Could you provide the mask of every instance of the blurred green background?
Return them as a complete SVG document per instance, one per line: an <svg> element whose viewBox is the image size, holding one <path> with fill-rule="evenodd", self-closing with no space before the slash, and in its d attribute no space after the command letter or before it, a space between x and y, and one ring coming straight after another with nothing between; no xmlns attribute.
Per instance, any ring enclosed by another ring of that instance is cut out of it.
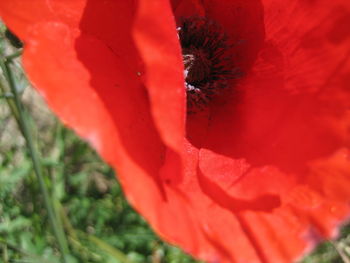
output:
<svg viewBox="0 0 350 263"><path fill-rule="evenodd" d="M144 220L128 204L112 169L102 161L89 146L59 122L47 108L41 98L29 85L21 68L20 59L20 44L6 29L4 25L0 23L0 58L1 62L0 79L0 255L0 262L15 262L72 263L78 262L105 263L136 263L141 262L162 263L178 263L197 262L177 248L162 241L155 235ZM345 227L339 241L322 243L317 250L302 262L306 263L350 262L350 227ZM39 174L33 168L33 158L39 169ZM56 228L53 232L52 223Z"/></svg>

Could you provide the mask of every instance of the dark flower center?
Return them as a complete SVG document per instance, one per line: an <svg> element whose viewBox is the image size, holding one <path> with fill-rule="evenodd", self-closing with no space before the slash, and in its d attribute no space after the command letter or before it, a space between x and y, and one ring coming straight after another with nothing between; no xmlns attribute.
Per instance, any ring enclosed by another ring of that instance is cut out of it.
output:
<svg viewBox="0 0 350 263"><path fill-rule="evenodd" d="M192 17L188 18L184 18L178 28L178 33L182 49L184 66L185 86L187 97L187 107L188 113L193 113L204 108L216 94L228 86L228 81L236 76L237 72L234 67L231 57L227 55L228 51L231 47L228 43L228 37L217 23L202 17Z"/></svg>

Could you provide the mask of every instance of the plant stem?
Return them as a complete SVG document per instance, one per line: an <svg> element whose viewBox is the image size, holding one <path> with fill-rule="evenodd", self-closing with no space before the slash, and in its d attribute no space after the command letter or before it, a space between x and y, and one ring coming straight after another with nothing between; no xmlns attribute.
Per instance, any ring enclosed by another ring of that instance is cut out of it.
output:
<svg viewBox="0 0 350 263"><path fill-rule="evenodd" d="M17 56L14 55L8 57L5 61L1 58L1 66L6 79L7 79L9 86L13 95L14 103L15 108L18 113L18 123L23 136L24 136L33 165L34 171L36 176L39 183L40 189L43 195L45 206L48 213L49 220L53 230L56 239L62 256L62 263L68 263L66 256L69 253L67 239L65 233L61 224L55 212L54 208L54 204L49 194L48 188L45 182L44 177L42 173L41 164L40 160L39 155L35 147L30 129L29 123L25 115L25 111L22 103L20 99L15 85L15 81L10 67L11 59ZM14 112L12 108L10 109Z"/></svg>
<svg viewBox="0 0 350 263"><path fill-rule="evenodd" d="M0 89L4 95L2 95L5 100L6 98L7 103L9 106L10 110L12 114L16 120L16 121L19 125L19 114L13 99L14 99L13 96L8 96L4 94L7 94L6 90L2 83L0 81ZM1 60L0 68L1 67L4 72L5 65L4 67L4 62L3 64Z"/></svg>
<svg viewBox="0 0 350 263"><path fill-rule="evenodd" d="M350 258L345 254L343 250L339 244L341 243L339 242L332 241L331 243L334 247L339 255L343 261L345 263L350 263Z"/></svg>
<svg viewBox="0 0 350 263"><path fill-rule="evenodd" d="M16 58L22 55L22 50L19 50L17 51L12 54L8 56L6 56L6 60L9 61L11 61Z"/></svg>
<svg viewBox="0 0 350 263"><path fill-rule="evenodd" d="M8 245L4 244L2 246L3 253L3 257L1 258L3 258L3 262L6 263L8 263L8 257L7 250L7 246Z"/></svg>

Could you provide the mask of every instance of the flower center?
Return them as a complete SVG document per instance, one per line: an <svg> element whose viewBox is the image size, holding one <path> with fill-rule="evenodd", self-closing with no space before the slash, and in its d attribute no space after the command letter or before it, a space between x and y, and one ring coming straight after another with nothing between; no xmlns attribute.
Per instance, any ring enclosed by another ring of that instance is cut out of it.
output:
<svg viewBox="0 0 350 263"><path fill-rule="evenodd" d="M188 113L194 113L208 105L211 99L221 91L228 86L228 81L238 74L234 69L232 59L226 54L230 47L227 36L218 24L205 18L199 17L189 17L182 20L181 24L178 28L178 33L182 49L184 68L185 86L187 98L187 109Z"/></svg>
<svg viewBox="0 0 350 263"><path fill-rule="evenodd" d="M185 70L184 75L185 73L185 79L187 84L193 85L197 85L204 81L210 76L211 70L211 61L203 51L203 50L195 48L192 48L188 49L184 49L183 52L183 58Z"/></svg>

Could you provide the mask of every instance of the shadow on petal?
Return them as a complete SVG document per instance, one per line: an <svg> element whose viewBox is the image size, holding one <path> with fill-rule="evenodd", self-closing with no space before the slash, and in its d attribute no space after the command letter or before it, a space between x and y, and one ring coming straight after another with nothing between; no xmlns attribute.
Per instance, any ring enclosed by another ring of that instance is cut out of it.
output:
<svg viewBox="0 0 350 263"><path fill-rule="evenodd" d="M199 184L204 193L216 204L224 208L229 210L234 213L236 213L248 210L261 211L270 212L281 205L280 198L276 195L270 194L266 194L262 196L256 198L252 200L247 200L236 198L231 196L224 190L214 181L203 175L199 168L197 172L198 180Z"/></svg>

